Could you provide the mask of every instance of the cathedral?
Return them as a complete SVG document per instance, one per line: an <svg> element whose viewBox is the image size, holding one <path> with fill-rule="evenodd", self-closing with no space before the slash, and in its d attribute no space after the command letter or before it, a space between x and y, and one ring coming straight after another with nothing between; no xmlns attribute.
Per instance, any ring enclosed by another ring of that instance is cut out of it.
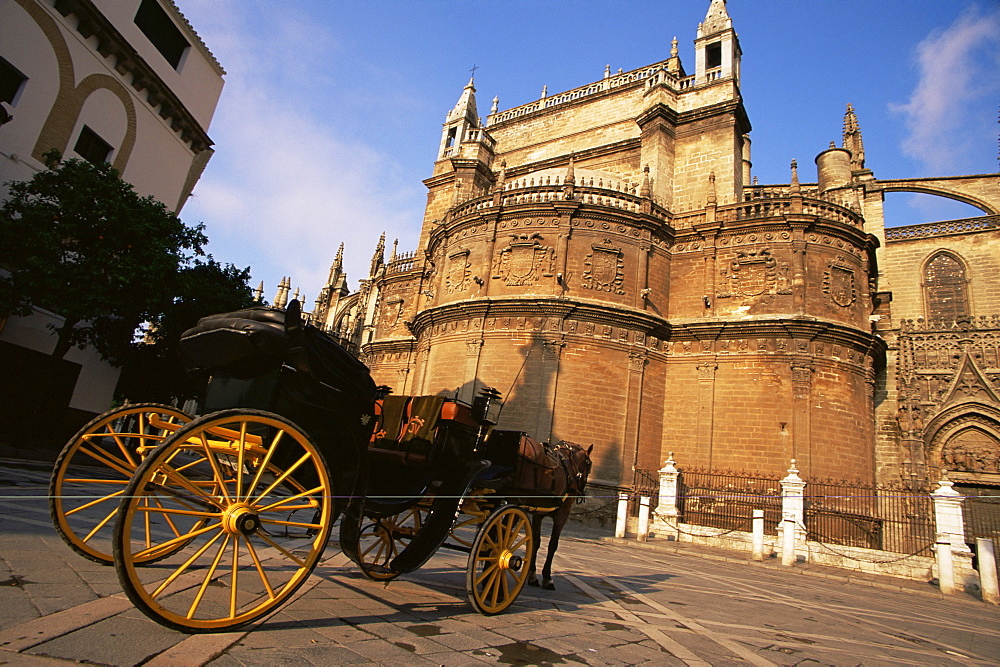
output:
<svg viewBox="0 0 1000 667"><path fill-rule="evenodd" d="M793 458L802 476L921 486L945 473L969 494L1000 492L1000 174L881 181L866 167L860 120L848 104L841 146L820 147L814 165L790 165L789 183L759 185L751 172L750 121L740 93L741 48L724 0L713 0L696 31L694 68L682 65L675 40L668 58L633 71L605 72L601 80L502 111L496 100L483 122L471 79L445 118L417 248L405 252L380 242L358 291L349 291L340 249L311 317L359 355L377 380L400 394L445 394L469 401L485 386L500 390L505 399L499 427L524 431L536 439L595 444L593 482L628 486L636 469L657 470L670 454L685 466L782 474ZM982 217L886 229L882 211L884 192L926 192L966 202L984 211Z"/></svg>

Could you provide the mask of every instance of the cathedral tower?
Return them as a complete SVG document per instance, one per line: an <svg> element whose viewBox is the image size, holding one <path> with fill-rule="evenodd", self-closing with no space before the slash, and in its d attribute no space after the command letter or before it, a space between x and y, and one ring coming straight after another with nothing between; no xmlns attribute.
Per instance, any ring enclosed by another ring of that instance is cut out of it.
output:
<svg viewBox="0 0 1000 667"><path fill-rule="evenodd" d="M535 438L595 443L595 479L611 484L630 483L633 467L658 468L669 450L694 465L781 472L794 457L805 474L872 478L872 383L883 350L870 328L875 242L857 210L800 184L794 170L790 186L750 186L749 122L739 90L741 49L724 0L713 0L694 40L695 73L686 74L674 42L664 60L626 72L606 72L598 81L503 111L496 101L484 124L479 119L472 79L446 117L428 189L428 201L417 251L393 255L369 282L378 292L371 336L362 349L377 381L393 386L398 393L455 395L468 401L484 386L498 387L506 397L500 427L526 431Z"/></svg>

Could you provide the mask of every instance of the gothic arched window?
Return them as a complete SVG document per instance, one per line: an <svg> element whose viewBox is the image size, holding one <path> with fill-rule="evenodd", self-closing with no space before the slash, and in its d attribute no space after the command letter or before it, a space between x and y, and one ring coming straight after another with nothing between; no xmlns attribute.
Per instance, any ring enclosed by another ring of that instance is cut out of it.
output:
<svg viewBox="0 0 1000 667"><path fill-rule="evenodd" d="M939 320L952 321L969 315L968 291L965 266L955 255L942 251L933 256L925 266L923 283L928 320Z"/></svg>

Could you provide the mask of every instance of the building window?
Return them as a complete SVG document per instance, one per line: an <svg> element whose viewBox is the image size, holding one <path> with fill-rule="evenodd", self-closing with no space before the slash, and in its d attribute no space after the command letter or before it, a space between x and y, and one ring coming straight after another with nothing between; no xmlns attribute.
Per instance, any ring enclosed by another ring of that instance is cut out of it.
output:
<svg viewBox="0 0 1000 667"><path fill-rule="evenodd" d="M13 105L27 78L23 74L4 59L0 57L0 102L4 102L8 104Z"/></svg>
<svg viewBox="0 0 1000 667"><path fill-rule="evenodd" d="M712 69L722 67L722 46L720 42L716 42L706 46L705 65L706 69Z"/></svg>
<svg viewBox="0 0 1000 667"><path fill-rule="evenodd" d="M112 149L112 147L93 131L88 126L84 125L74 148L74 151L82 158L94 164L99 164L107 162Z"/></svg>
<svg viewBox="0 0 1000 667"><path fill-rule="evenodd" d="M135 23L173 68L177 69L184 53L190 45L181 32L157 0L142 0L134 19Z"/></svg>
<svg viewBox="0 0 1000 667"><path fill-rule="evenodd" d="M949 253L939 252L927 263L924 273L924 288L928 320L938 320L953 321L969 315L968 293L965 267L957 257Z"/></svg>

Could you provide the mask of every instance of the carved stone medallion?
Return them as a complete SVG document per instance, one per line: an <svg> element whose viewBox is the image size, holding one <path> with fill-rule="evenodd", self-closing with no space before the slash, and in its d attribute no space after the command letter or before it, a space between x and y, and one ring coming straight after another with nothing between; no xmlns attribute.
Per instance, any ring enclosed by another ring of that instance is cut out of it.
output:
<svg viewBox="0 0 1000 667"><path fill-rule="evenodd" d="M469 260L470 251L464 248L448 255L448 267L445 276L445 288L448 293L452 294L463 291L467 288L470 275L471 263Z"/></svg>
<svg viewBox="0 0 1000 667"><path fill-rule="evenodd" d="M390 296L385 299L383 304L381 316L382 325L388 330L395 328L398 324L403 310L404 300L398 296Z"/></svg>
<svg viewBox="0 0 1000 667"><path fill-rule="evenodd" d="M586 268L583 274L582 283L582 288L618 294L624 294L622 287L624 276L624 265L621 248L613 246L610 239L606 238L602 243L593 245L591 253L585 258L584 264Z"/></svg>
<svg viewBox="0 0 1000 667"><path fill-rule="evenodd" d="M550 277L554 276L555 249L541 244L543 237L537 233L529 235L512 235L509 245L500 251L494 264L493 279L499 279L509 286L521 286L535 284L540 277Z"/></svg>
<svg viewBox="0 0 1000 667"><path fill-rule="evenodd" d="M857 300L857 294L855 276L854 272L843 256L839 256L828 264L828 269L824 274L823 288L825 293L834 304L843 307L849 307Z"/></svg>
<svg viewBox="0 0 1000 667"><path fill-rule="evenodd" d="M740 251L734 259L721 272L723 276L728 282L728 290L723 289L717 296L721 298L732 297L750 297L777 293L777 262L771 255L770 250L765 248L754 252Z"/></svg>

